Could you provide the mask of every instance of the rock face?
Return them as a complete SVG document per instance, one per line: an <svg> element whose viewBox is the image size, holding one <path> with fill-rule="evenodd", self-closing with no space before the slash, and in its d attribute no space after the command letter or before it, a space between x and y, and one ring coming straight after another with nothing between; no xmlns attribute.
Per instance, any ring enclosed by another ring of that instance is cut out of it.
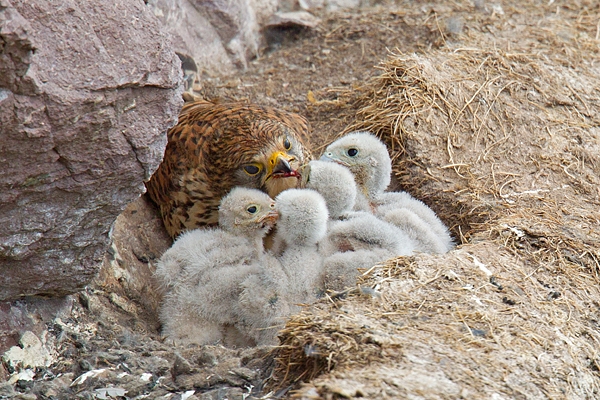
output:
<svg viewBox="0 0 600 400"><path fill-rule="evenodd" d="M95 274L109 242L108 234L116 217L127 204L144 192L143 181L151 176L161 160L166 142L165 132L176 120L181 103L181 80L180 61L171 48L169 36L163 32L161 24L142 1L107 3L88 0L49 2L38 0L0 0L0 300L9 300L28 295L61 295L81 289Z"/></svg>
<svg viewBox="0 0 600 400"><path fill-rule="evenodd" d="M149 0L148 4L153 8L155 15L161 19L170 33L177 39L173 41L175 50L179 53L193 59L200 70L204 70L211 73L224 74L233 72L238 68L245 68L249 59L255 57L258 53L261 40L260 29L277 9L278 0L242 0L238 1L216 0Z"/></svg>

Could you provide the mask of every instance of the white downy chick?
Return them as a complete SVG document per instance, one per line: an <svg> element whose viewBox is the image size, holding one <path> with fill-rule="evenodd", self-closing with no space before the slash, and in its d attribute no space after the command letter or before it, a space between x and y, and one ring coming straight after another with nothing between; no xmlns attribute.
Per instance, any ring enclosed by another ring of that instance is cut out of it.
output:
<svg viewBox="0 0 600 400"><path fill-rule="evenodd" d="M338 251L347 251L385 249L393 256L410 255L414 249L414 243L403 233L390 224L377 218L370 213L363 211L352 211L357 193L356 183L353 176L349 169L339 164L322 161L310 161L305 186L318 192L325 199L331 219L328 228L327 240L321 242L321 253L328 256Z"/></svg>
<svg viewBox="0 0 600 400"><path fill-rule="evenodd" d="M359 268L368 268L381 261L397 256L412 254L415 248L415 243L401 230L369 213L362 211L353 211L357 192L355 181L353 176L349 169L336 163L321 161L311 161L308 165L305 175L305 187L315 190L321 194L326 201L330 216L327 236L319 243L319 251L325 257L322 284L327 289L340 290L345 286L354 285Z"/></svg>
<svg viewBox="0 0 600 400"><path fill-rule="evenodd" d="M163 301L159 316L163 326L163 334L172 341L182 343L208 344L223 341L225 332L230 332L233 326L246 337L232 339L236 344L245 343L252 345L255 341L250 333L245 320L239 316L237 305L243 288L242 284L251 274L260 274L267 256L262 247L262 239L274 225L277 219L277 213L274 209L274 201L264 193L256 189L234 188L221 202L218 228L192 230L181 235L167 252L161 258L156 276L159 281L166 285L168 291ZM171 272L177 273L177 277L165 278Z"/></svg>
<svg viewBox="0 0 600 400"><path fill-rule="evenodd" d="M321 159L325 161L332 161L345 166L352 171L358 188L358 198L356 208L372 212L382 219L399 227L416 242L418 252L444 253L450 250L454 245L448 229L432 210L427 205L404 192L385 192L391 181L391 161L385 145L375 136L368 132L359 131L351 133L335 141L327 147Z"/></svg>
<svg viewBox="0 0 600 400"><path fill-rule="evenodd" d="M289 300L286 295L288 284L288 276L284 273L281 263L269 254L264 260L264 265L258 273L250 274L241 284L242 291L237 306L237 313L240 319L240 323L249 336L259 345L277 345L277 332L284 327L286 318L297 309Z"/></svg>
<svg viewBox="0 0 600 400"><path fill-rule="evenodd" d="M277 225L274 246L277 250L277 258L281 263L287 278L288 284L286 296L291 304L310 303L316 299L318 291L317 283L322 271L323 258L318 251L318 244L326 234L328 218L327 206L323 198L318 192L308 189L289 189L279 194L276 199L276 209L280 216Z"/></svg>
<svg viewBox="0 0 600 400"><path fill-rule="evenodd" d="M360 275L360 270L366 270L390 258L389 252L381 249L368 250L362 249L354 251L342 252L338 252L326 258L324 262L322 281L325 290L339 291L356 286L358 276Z"/></svg>
<svg viewBox="0 0 600 400"><path fill-rule="evenodd" d="M354 132L340 138L329 145L321 157L321 161L333 161L346 167L353 173L358 190L357 209L368 211L373 211L369 205L380 196L387 188L391 181L391 161L386 146L373 135L367 132Z"/></svg>
<svg viewBox="0 0 600 400"><path fill-rule="evenodd" d="M340 164L316 160L309 162L302 172L303 180L302 184L305 188L317 191L324 199L326 203L330 219L333 220L343 219L353 213L357 195L357 188L352 174L350 170Z"/></svg>
<svg viewBox="0 0 600 400"><path fill-rule="evenodd" d="M439 254L443 254L454 248L454 243L448 229L431 208L421 201L413 197L406 192L384 192L380 198L379 205L377 208L377 215L384 220L389 222L403 229L411 237L420 243L419 251Z"/></svg>

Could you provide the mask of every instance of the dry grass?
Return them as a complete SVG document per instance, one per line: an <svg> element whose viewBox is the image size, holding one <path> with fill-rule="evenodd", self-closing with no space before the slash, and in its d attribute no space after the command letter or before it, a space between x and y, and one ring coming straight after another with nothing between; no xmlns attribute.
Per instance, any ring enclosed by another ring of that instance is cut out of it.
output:
<svg viewBox="0 0 600 400"><path fill-rule="evenodd" d="M582 1L578 6L528 4L476 16L466 2L454 6L445 18L436 13L424 23L440 29L443 47L418 54L393 53L379 65L380 75L351 91L340 91L336 104L314 102L313 106L343 113L345 108L359 111L347 130L369 129L387 141L394 160L394 171L401 187L430 204L451 227L462 247L444 256L420 255L392 260L365 273L360 285L376 291L378 296L350 294L346 300L325 300L291 319L281 334L282 343L271 387L296 387L295 397L359 397L490 398L597 398L600 394L600 162L600 36L600 4ZM461 35L448 35L448 20L463 19L465 26Z"/></svg>
<svg viewBox="0 0 600 400"><path fill-rule="evenodd" d="M419 390L430 396L443 395L451 398L460 395L490 397L495 393L510 396L538 397L543 395L555 398L567 393L576 397L597 396L600 391L598 372L600 335L597 329L599 289L590 273L575 267L554 274L533 263L534 259L523 260L509 250L491 243L482 243L463 248L443 257L423 255L393 260L367 273L360 284L377 289L379 297L354 296L333 305L323 304L293 318L283 333L284 345L280 351L279 364L291 368L283 382L290 384L292 376L307 382L297 393L299 398L314 386L320 391L347 391L351 388L363 387L352 396L377 397L388 376L375 378L377 369L388 368L397 381L391 396L402 397ZM428 386L427 377L436 376L437 385ZM332 377L339 382L331 386Z"/></svg>

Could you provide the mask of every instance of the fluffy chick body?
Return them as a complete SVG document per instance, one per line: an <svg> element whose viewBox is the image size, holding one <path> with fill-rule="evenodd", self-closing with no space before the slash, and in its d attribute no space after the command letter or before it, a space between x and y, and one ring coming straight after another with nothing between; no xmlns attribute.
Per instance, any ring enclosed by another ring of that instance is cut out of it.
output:
<svg viewBox="0 0 600 400"><path fill-rule="evenodd" d="M327 161L332 161L348 167L353 174L358 187L356 208L370 212L384 220L400 228L415 242L417 251L433 253L444 253L453 248L453 241L446 226L427 205L405 192L385 192L391 181L391 161L385 145L376 137L368 132L353 132L335 141L327 147L321 159Z"/></svg>
<svg viewBox="0 0 600 400"><path fill-rule="evenodd" d="M325 257L324 261L322 281L325 288L335 290L340 290L355 283L359 268L367 268L372 266L376 263L392 257L412 254L415 249L415 243L401 230L369 213L362 211L353 211L357 194L357 189L353 175L348 168L335 163L320 161L311 161L308 166L304 184L308 188L315 190L323 196L326 202L330 216L327 235L319 244L320 254Z"/></svg>
<svg viewBox="0 0 600 400"><path fill-rule="evenodd" d="M268 274L265 269L270 267L277 268L278 264L265 253L262 246L262 239L274 224L277 217L272 199L264 193L255 189L235 188L222 200L219 212L220 227L186 232L177 239L172 247L162 256L157 268L156 277L167 290L159 316L163 326L163 333L166 338L178 343L188 343L205 344L228 341L237 345L250 345L273 340L256 331L261 327L273 325L270 320L275 313L265 307L262 314L246 315L242 306L238 306L248 278L255 275Z"/></svg>
<svg viewBox="0 0 600 400"><path fill-rule="evenodd" d="M322 271L323 257L318 250L318 243L326 236L328 217L327 206L322 196L315 191L307 189L290 189L281 193L276 199L276 208L280 217L278 222L274 240L274 251L285 272L287 279L286 295L290 304L309 303L315 300L318 294L317 283Z"/></svg>

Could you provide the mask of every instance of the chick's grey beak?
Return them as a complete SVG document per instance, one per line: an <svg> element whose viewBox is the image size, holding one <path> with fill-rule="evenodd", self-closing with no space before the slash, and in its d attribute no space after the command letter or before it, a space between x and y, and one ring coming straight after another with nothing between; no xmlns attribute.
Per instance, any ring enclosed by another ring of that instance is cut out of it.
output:
<svg viewBox="0 0 600 400"><path fill-rule="evenodd" d="M328 152L324 153L323 154L320 158L320 161L325 161L329 162L336 161L331 157L332 155L332 153Z"/></svg>
<svg viewBox="0 0 600 400"><path fill-rule="evenodd" d="M321 156L320 161L333 162L334 162L343 166L349 167L348 163L345 162L337 158L335 158L331 152L326 152Z"/></svg>

